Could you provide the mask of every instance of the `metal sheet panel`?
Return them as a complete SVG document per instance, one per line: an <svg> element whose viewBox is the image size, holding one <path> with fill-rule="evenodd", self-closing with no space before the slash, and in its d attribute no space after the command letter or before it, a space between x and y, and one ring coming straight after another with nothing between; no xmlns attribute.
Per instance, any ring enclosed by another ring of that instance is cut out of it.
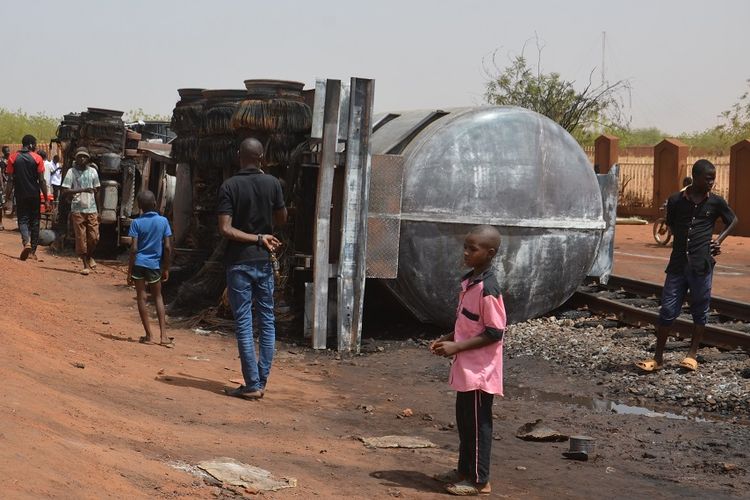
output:
<svg viewBox="0 0 750 500"><path fill-rule="evenodd" d="M310 135L312 139L316 139L321 140L323 135L323 130L324 108L326 88L326 79L316 79L314 98L314 102L312 110L312 123Z"/></svg>
<svg viewBox="0 0 750 500"><path fill-rule="evenodd" d="M606 284L613 269L614 241L619 188L619 165L614 165L607 174L597 175L597 178L601 192L603 207L603 215L606 226L597 253L596 258L588 275L598 278L601 283Z"/></svg>
<svg viewBox="0 0 750 500"><path fill-rule="evenodd" d="M400 217L404 166L403 157L398 155L373 155L369 195L369 209L367 233L367 255L366 262L367 270L366 275L370 278L392 279L397 277L398 273L400 231L401 223Z"/></svg>
<svg viewBox="0 0 750 500"><path fill-rule="evenodd" d="M372 149L373 154L385 154L398 145L409 136L424 123L428 121L436 114L436 110L418 110L399 113L397 118L384 124L373 134L372 145Z"/></svg>

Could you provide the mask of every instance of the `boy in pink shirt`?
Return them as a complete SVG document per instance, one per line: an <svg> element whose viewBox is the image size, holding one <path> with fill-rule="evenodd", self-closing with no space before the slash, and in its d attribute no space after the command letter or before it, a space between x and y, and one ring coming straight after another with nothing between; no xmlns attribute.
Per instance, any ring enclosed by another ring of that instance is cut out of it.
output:
<svg viewBox="0 0 750 500"><path fill-rule="evenodd" d="M456 406L456 420L460 437L458 468L435 478L448 483L446 490L451 494L463 496L486 495L491 492L489 477L492 435L492 407L494 394L503 395L502 357L504 332L506 327L506 314L498 282L492 269L492 262L500 247L500 235L497 229L491 226L483 225L471 229L464 242L464 264L473 270L463 277L454 331L434 341L430 348L434 354L453 358L449 384L457 391Z"/></svg>

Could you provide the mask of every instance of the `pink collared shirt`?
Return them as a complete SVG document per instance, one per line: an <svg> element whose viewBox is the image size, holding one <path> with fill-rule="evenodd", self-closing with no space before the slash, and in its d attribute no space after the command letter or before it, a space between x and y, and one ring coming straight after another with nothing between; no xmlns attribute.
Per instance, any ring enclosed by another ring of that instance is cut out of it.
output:
<svg viewBox="0 0 750 500"><path fill-rule="evenodd" d="M457 309L457 316L454 332L454 341L459 342L482 334L501 339L493 343L477 349L462 351L455 356L451 367L449 385L457 391L464 392L478 390L503 396L503 336L506 326L506 313L498 282L492 271L487 271L478 277L472 278L468 274L463 281Z"/></svg>

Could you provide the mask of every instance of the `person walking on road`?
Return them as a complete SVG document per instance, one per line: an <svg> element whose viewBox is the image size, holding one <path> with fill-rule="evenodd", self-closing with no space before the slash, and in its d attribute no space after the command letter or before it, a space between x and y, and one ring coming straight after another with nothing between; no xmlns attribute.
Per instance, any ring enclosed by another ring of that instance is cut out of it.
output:
<svg viewBox="0 0 750 500"><path fill-rule="evenodd" d="M92 257L99 240L99 215L97 207L102 203L98 203L100 183L97 171L94 164L90 162L90 155L86 147L79 147L75 153L75 159L74 168L70 168L66 174L62 184L63 192L63 197L72 196L70 213L75 235L76 251L83 264L81 274L88 275L91 271L96 269L96 263Z"/></svg>
<svg viewBox="0 0 750 500"><path fill-rule="evenodd" d="M716 178L716 168L710 161L701 158L692 167L692 184L669 197L666 208L666 221L674 236L673 248L667 268L665 281L662 293L654 359L636 362L636 366L644 372L650 372L661 369L664 363L663 354L672 324L680 314L685 296L690 289L690 306L694 327L691 343L687 356L679 363L680 367L693 371L699 367L696 358L707 322L711 297L712 275L716 256L721 253L721 244L736 226L738 219L723 198L711 192ZM720 217L726 227L716 238L712 239L715 223Z"/></svg>
<svg viewBox="0 0 750 500"><path fill-rule="evenodd" d="M6 196L5 196L7 180L7 174L6 172L8 161L10 154L10 148L5 144L2 148L2 156L0 156L0 231L4 230L3 219L5 210Z"/></svg>
<svg viewBox="0 0 750 500"><path fill-rule="evenodd" d="M11 186L14 191L16 202L18 226L21 235L23 247L20 256L20 260L26 260L31 256L33 260L37 260L36 251L38 246L40 225L40 207L42 198L49 211L47 184L44 177L45 169L43 159L35 152L37 142L35 137L31 135L25 135L22 139L22 149L10 155L6 169L9 178L6 188L6 198L10 198Z"/></svg>
<svg viewBox="0 0 750 500"><path fill-rule="evenodd" d="M217 207L219 232L228 242L225 255L228 300L236 323L236 332L244 383L238 388L226 391L227 395L249 399L259 399L263 397L273 358L275 345L274 290L274 277L270 256L282 243L271 234L274 227L285 223L287 216L281 185L276 177L264 173L260 168L264 149L262 144L254 138L247 138L240 145L239 153L241 170L227 180L220 187ZM257 360L254 346L252 313L253 301L260 320L259 353Z"/></svg>

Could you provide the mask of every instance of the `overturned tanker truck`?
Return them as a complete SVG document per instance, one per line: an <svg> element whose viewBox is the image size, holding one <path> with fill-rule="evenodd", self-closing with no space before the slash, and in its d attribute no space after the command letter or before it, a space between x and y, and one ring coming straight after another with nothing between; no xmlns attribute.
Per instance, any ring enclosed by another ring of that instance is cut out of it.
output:
<svg viewBox="0 0 750 500"><path fill-rule="evenodd" d="M300 312L304 308L304 329L314 348L326 348L328 337L337 336L339 350L357 350L360 344L365 278L378 279L418 320L449 327L455 319L455 303L461 274L463 237L474 224L490 224L499 228L504 242L494 265L500 281L510 321L517 322L546 313L564 303L589 274L606 280L611 268L617 186L617 167L598 177L580 146L562 127L546 117L521 108L495 106L373 114L374 80L352 78L349 87L336 80L318 80L314 89L304 90L302 83L276 80L246 80L246 90L181 89L172 124L177 134L172 152L177 174L174 220L177 262L170 286L179 287L169 308L186 313L216 303L224 287L223 248L216 228L215 197L220 183L239 168L234 152L241 137L257 137L266 147L266 171L282 179L291 221L277 233L283 242L277 291Z"/></svg>
<svg viewBox="0 0 750 500"><path fill-rule="evenodd" d="M389 215L400 222L389 226L396 234L370 235L368 255L383 253L377 246L398 243L398 263L395 277L382 281L403 305L420 320L448 327L455 321L455 304L462 267L462 241L471 226L490 223L501 231L503 242L493 267L500 281L510 322L519 322L545 313L564 303L588 275L594 275L606 281L612 266L612 247L617 199L617 168L598 180L589 160L575 139L557 123L535 112L516 107L479 107L444 110L388 113L375 117L371 147L373 155L372 186L380 186L379 155L398 155L398 161L389 163L402 171L389 176L400 181L399 189L391 184L390 189L400 193L400 211Z"/></svg>

